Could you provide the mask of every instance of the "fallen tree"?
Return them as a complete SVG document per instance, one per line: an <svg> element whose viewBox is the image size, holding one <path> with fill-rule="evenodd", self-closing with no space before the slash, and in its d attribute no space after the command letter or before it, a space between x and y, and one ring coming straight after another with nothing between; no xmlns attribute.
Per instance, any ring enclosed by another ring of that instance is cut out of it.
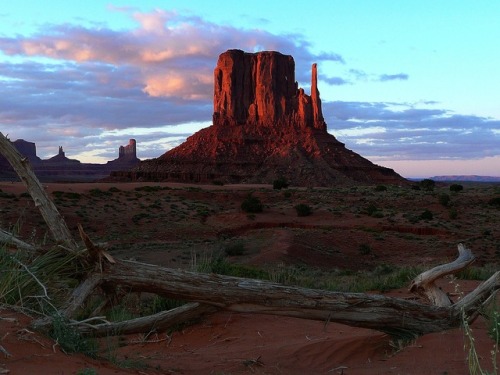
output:
<svg viewBox="0 0 500 375"><path fill-rule="evenodd" d="M427 298L431 305L398 298L358 293L344 293L285 286L265 281L183 271L112 258L101 246L94 244L79 226L81 238L85 246L84 256L79 258L85 265L80 284L72 293L68 304L59 308L59 315L69 320L80 332L100 336L117 333L150 332L154 330L163 330L174 324L222 309L238 312L269 314L340 323L377 330L398 336L415 336L441 331L460 326L465 316L469 322L476 318L481 308L496 292L500 286L500 272L496 272L492 277L467 296L454 303L447 295L436 286L435 281L448 274L456 273L475 261L472 252L463 245L459 245L459 256L455 261L432 269L417 276L411 284L411 290ZM190 302L182 307L150 316L119 323L108 322L104 317L95 317L78 322L73 319L88 298L98 290L112 293L121 288L130 291L151 293ZM9 141L0 133L0 151L11 163L41 211L56 241L71 252L78 252L78 246L66 226L60 214L30 169L29 164L13 147ZM46 328L52 323L49 317L34 322L35 327ZM20 249L26 248L25 243L13 241L9 242Z"/></svg>

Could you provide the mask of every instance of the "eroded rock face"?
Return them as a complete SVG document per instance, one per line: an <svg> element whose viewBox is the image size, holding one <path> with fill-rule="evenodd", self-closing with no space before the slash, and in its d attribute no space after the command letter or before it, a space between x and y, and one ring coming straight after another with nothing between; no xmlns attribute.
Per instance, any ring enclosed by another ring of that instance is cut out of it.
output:
<svg viewBox="0 0 500 375"><path fill-rule="evenodd" d="M113 174L116 179L193 182L209 183L215 181L238 183L271 183L279 177L284 177L294 186L327 186L357 183L406 183L404 179L391 169L378 166L347 148L332 135L327 132L327 127L323 117L318 86L318 75L316 63L312 65L311 94L307 95L295 80L295 64L293 58L277 52L246 53L239 50L229 50L220 55L214 73L214 104L213 125L194 134L182 144L156 159L144 161L130 172Z"/></svg>
<svg viewBox="0 0 500 375"><path fill-rule="evenodd" d="M304 93L295 80L295 63L293 57L272 51L268 51L257 53L246 53L240 50L230 50L220 55L214 73L214 108L213 123L217 126L233 126L247 124L257 124L261 126L278 127L312 127L327 130L321 111L321 103L317 86L317 66L313 63L312 72L311 96Z"/></svg>

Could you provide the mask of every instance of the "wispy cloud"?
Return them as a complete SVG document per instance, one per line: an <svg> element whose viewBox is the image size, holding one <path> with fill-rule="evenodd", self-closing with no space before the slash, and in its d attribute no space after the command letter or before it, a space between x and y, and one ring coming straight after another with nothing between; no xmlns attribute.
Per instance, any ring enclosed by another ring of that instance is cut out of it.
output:
<svg viewBox="0 0 500 375"><path fill-rule="evenodd" d="M477 116L458 115L442 109L430 109L416 108L409 104L401 104L395 107L395 103L337 102L323 103L323 110L327 115L326 120L332 133L348 147L365 156L377 156L379 160L412 160L425 159L432 160L441 159L445 160L454 159L477 159L490 156L500 155L500 134L496 131L500 126L500 121Z"/></svg>
<svg viewBox="0 0 500 375"><path fill-rule="evenodd" d="M383 74L379 76L379 80L383 82L387 81L402 80L408 80L409 76L408 74L400 73L398 74Z"/></svg>

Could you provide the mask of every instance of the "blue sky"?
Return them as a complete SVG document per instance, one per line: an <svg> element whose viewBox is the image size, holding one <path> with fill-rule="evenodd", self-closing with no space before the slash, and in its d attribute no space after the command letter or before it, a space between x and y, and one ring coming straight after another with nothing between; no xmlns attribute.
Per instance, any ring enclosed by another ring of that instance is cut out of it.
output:
<svg viewBox="0 0 500 375"><path fill-rule="evenodd" d="M349 148L378 164L393 168L405 177L427 177L444 174L500 175L500 136L499 73L500 2L493 0L463 1L329 0L312 2L275 0L244 2L224 1L111 1L89 0L84 2L22 0L1 5L0 17L0 131L14 140L20 138L36 142L39 156L46 158L56 154L59 145L63 145L67 156L88 162L103 162L116 158L119 145L127 144L129 138L137 138L139 158L158 157L199 129L210 125L212 116L213 71L219 54L232 47L247 51L276 50L295 57L298 85L309 90L311 63L318 63L319 86L328 130Z"/></svg>

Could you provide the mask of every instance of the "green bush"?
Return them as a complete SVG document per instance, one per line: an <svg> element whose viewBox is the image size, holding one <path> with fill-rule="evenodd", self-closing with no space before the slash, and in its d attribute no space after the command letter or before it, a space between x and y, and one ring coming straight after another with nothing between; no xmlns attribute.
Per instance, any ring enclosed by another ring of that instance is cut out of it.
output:
<svg viewBox="0 0 500 375"><path fill-rule="evenodd" d="M254 196L250 193L241 204L241 208L244 212L249 213L259 213L263 211L263 205L259 198Z"/></svg>
<svg viewBox="0 0 500 375"><path fill-rule="evenodd" d="M450 184L449 190L452 192L458 192L463 190L463 186L459 184L452 184L451 186Z"/></svg>
<svg viewBox="0 0 500 375"><path fill-rule="evenodd" d="M420 180L419 185L422 190L429 191L433 191L435 187L435 181L431 179L425 179L421 181Z"/></svg>
<svg viewBox="0 0 500 375"><path fill-rule="evenodd" d="M433 214L430 210L426 209L420 214L419 218L423 220L432 220L433 218Z"/></svg>
<svg viewBox="0 0 500 375"><path fill-rule="evenodd" d="M97 341L95 339L83 337L77 329L69 324L66 320L60 316L54 316L52 328L50 335L53 339L57 341L61 348L66 354L75 353L82 353L92 358L96 358L98 354L99 350Z"/></svg>
<svg viewBox="0 0 500 375"><path fill-rule="evenodd" d="M280 190L284 188L288 188L289 184L285 178L284 177L280 177L274 181L273 184L273 189L278 190Z"/></svg>
<svg viewBox="0 0 500 375"><path fill-rule="evenodd" d="M451 208L453 209L450 209L449 214L449 218L453 220L458 218L458 213L456 209L455 208Z"/></svg>
<svg viewBox="0 0 500 375"><path fill-rule="evenodd" d="M362 244L359 246L359 250L360 254L365 255L366 255L370 254L372 250L370 245L368 244Z"/></svg>
<svg viewBox="0 0 500 375"><path fill-rule="evenodd" d="M306 204L302 203L300 204L299 204L294 207L296 211L298 216L301 217L308 216L312 214L312 208Z"/></svg>
<svg viewBox="0 0 500 375"><path fill-rule="evenodd" d="M384 191L388 190L386 189L388 188L384 185L378 185L375 187L375 191L379 192Z"/></svg>
<svg viewBox="0 0 500 375"><path fill-rule="evenodd" d="M438 199L440 204L446 207L448 207L450 203L451 198L450 198L449 194L443 193L439 195Z"/></svg>
<svg viewBox="0 0 500 375"><path fill-rule="evenodd" d="M500 197L497 197L490 199L488 202L489 205L493 206L500 207Z"/></svg>

